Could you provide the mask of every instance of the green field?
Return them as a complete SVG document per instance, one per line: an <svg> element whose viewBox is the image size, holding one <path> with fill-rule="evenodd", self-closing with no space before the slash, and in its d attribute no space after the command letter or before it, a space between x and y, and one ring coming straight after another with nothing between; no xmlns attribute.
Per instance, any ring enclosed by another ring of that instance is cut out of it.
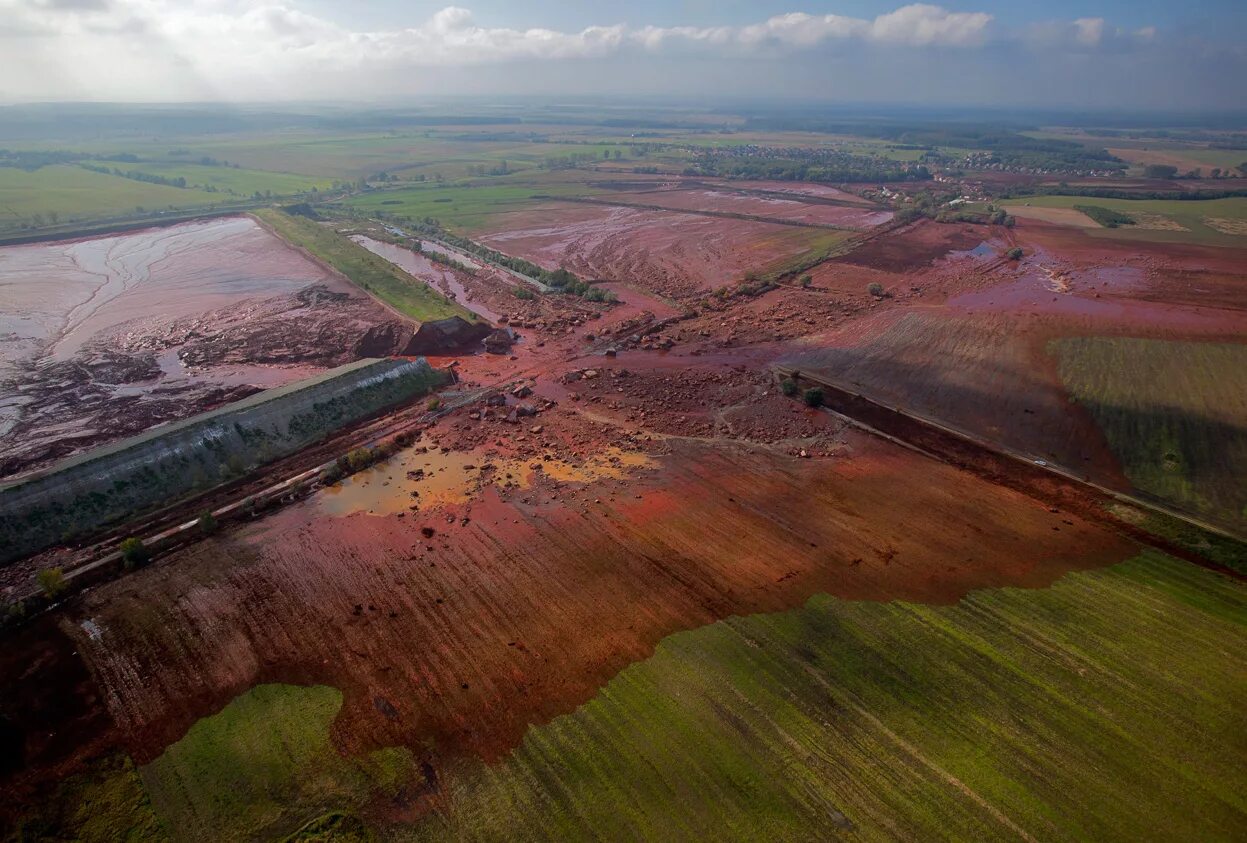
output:
<svg viewBox="0 0 1247 843"><path fill-rule="evenodd" d="M400 312L420 322L458 316L468 321L477 321L476 314L452 303L427 284L412 277L391 263L377 256L330 228L304 217L293 216L274 209L265 209L255 213L256 217L286 240L332 266L363 289Z"/></svg>
<svg viewBox="0 0 1247 843"><path fill-rule="evenodd" d="M560 181L552 177L543 183L527 178L520 185L504 181L441 187L433 185L393 190L375 191L352 198L346 203L351 207L370 214L381 211L417 220L432 216L448 229L462 233L470 233L485 228L494 215L537 208L556 197L596 195L604 191L589 184Z"/></svg>
<svg viewBox="0 0 1247 843"><path fill-rule="evenodd" d="M950 606L845 601L819 595L797 610L730 619L666 638L651 657L624 670L577 711L531 727L521 745L497 765L463 757L443 759L438 770L438 797L414 823L373 829L387 840L653 839L658 840L1234 840L1247 823L1247 734L1241 722L1247 702L1247 588L1240 582L1150 551L1113 567L1068 575L1046 590L983 589ZM405 748L349 757L333 748L328 733L342 696L332 688L264 684L204 720L139 774L122 762L111 776L73 777L62 786L63 802L43 806L27 823L61 839L119 839L85 833L84 817L111 833L133 826L132 840L163 840L162 825L185 839L271 839L327 815L358 812L369 798L384 809L402 782L419 789L425 780Z"/></svg>
<svg viewBox="0 0 1247 843"><path fill-rule="evenodd" d="M0 231L17 230L24 224L36 227L58 223L82 222L170 209L203 208L230 201L233 197L201 191L148 183L90 171L74 165L46 166L32 172L14 168L0 168Z"/></svg>
<svg viewBox="0 0 1247 843"><path fill-rule="evenodd" d="M325 686L260 685L235 699L224 710L195 724L187 735L139 772L156 811L182 840L267 839L295 831L310 819L331 811L358 808L379 792L392 794L421 775L410 750L403 748L382 749L357 758L342 755L330 740L330 727L342 704L341 692Z"/></svg>
<svg viewBox="0 0 1247 843"><path fill-rule="evenodd" d="M1085 337L1056 340L1049 348L1058 358L1061 379L1073 397L1092 414L1133 486L1187 511L1247 530L1247 409L1247 346L1239 345L1118 338Z"/></svg>
<svg viewBox="0 0 1247 843"><path fill-rule="evenodd" d="M1150 552L1111 569L1071 575L1046 591L983 590L950 607L845 602L822 596L791 612L734 619L666 639L652 658L625 671L577 712L531 730L519 750L498 767L469 763L447 783L453 807L415 831L418 839L587 839L609 827L618 838L671 840L962 839L1231 840L1247 821L1241 716L1247 697L1247 592L1240 583Z"/></svg>
<svg viewBox="0 0 1247 843"><path fill-rule="evenodd" d="M1191 242L1230 246L1247 247L1247 198L1240 197L1204 200L1140 200L1048 195L1009 200L1000 204L1012 213L1024 219L1027 207L1073 209L1079 205L1097 206L1122 213L1135 219L1136 225L1126 225L1113 229L1087 229L1088 234L1096 236L1164 242ZM1214 224L1239 229L1243 233L1231 234L1213 227ZM1209 220L1223 220L1228 222L1210 224Z"/></svg>
<svg viewBox="0 0 1247 843"><path fill-rule="evenodd" d="M170 179L185 178L189 187L210 187L221 192L245 198L251 196L256 192L281 196L305 193L312 189L327 190L332 184L333 179L309 177L285 173L238 169L231 167L173 163L144 162L118 165L119 169L137 171Z"/></svg>

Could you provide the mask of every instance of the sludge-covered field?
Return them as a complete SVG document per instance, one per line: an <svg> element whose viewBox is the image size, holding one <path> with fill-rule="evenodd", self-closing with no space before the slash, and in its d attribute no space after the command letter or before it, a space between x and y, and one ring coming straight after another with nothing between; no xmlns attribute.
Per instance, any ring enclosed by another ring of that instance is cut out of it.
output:
<svg viewBox="0 0 1247 843"><path fill-rule="evenodd" d="M252 394L260 388L279 386L363 356L394 351L384 343L385 334L398 334L398 320L343 279L312 262L244 216L219 219L92 239L0 248L0 295L6 339L0 364L0 475L9 475Z"/></svg>
<svg viewBox="0 0 1247 843"><path fill-rule="evenodd" d="M602 169L541 169L551 145L446 143L399 182L318 204L291 226L351 241L423 282L418 305L466 309L519 335L502 354L460 348L431 358L459 375L415 427L415 437L382 462L222 528L8 631L0 663L6 827L19 839L1004 839L1234 839L1243 824L1244 601L1239 543L1159 536L1137 526L1160 514L1120 503L1076 482L1079 476L1240 533L1242 250L1223 245L1122 243L1021 217L1015 226L895 219L875 187L656 176L627 168L667 163L661 154L613 159ZM804 403L800 391L824 381L969 434L1028 461L1029 474L1001 455L988 465ZM298 146L299 171L352 174L421 157L427 138L376 138ZM421 228L425 218L502 253L600 282L618 301L551 294ZM385 355L409 335L386 328L405 280L370 261L355 285L282 246L376 316L365 333ZM343 298L329 297L331 333L300 329L305 354L343 354ZM234 153L249 167L276 160L274 149L239 141ZM797 396L784 395L774 365L804 373ZM468 173L507 154L515 172L494 177ZM415 181L438 170L471 184ZM1074 480L1041 472L1034 459L1071 471Z"/></svg>

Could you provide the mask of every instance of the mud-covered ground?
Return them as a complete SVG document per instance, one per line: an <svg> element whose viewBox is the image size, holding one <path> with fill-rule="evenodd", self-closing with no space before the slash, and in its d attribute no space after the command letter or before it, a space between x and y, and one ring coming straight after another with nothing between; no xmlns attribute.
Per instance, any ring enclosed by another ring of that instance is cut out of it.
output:
<svg viewBox="0 0 1247 843"><path fill-rule="evenodd" d="M348 283L295 252L247 218L228 218L77 241L0 248L0 476L11 475L85 449L362 357L395 353L412 329Z"/></svg>
<svg viewBox="0 0 1247 843"><path fill-rule="evenodd" d="M752 220L703 216L689 213L589 204L547 208L529 215L509 215L505 230L487 232L479 239L502 252L515 254L549 267L563 266L585 278L633 284L655 294L678 299L743 281L748 272L766 269L808 250L817 238L829 235L825 229L786 226Z"/></svg>
<svg viewBox="0 0 1247 843"><path fill-rule="evenodd" d="M1023 220L1012 230L922 224L881 237L814 270L812 288L841 299L862 281L881 284L888 294L862 318L830 320L829 330L809 339L787 362L891 406L899 406L1120 490L1154 491L1152 485L1123 473L1123 443L1111 443L1102 429L1103 420L1146 411L1168 422L1122 421L1159 458L1182 452L1184 437L1211 438L1227 455L1220 470L1213 464L1189 467L1191 483L1229 486L1247 434L1247 420L1238 404L1212 414L1221 421L1196 434L1190 414L1204 409L1179 406L1158 383L1148 400L1152 410L1077 400L1062 377L1058 342L1071 338L1143 338L1162 342L1241 346L1247 334L1247 293L1242 250L1169 244L1100 244L1071 228ZM1193 514L1214 515L1227 524L1242 523L1241 505L1203 505L1197 492L1184 499L1163 496ZM1180 377L1208 380L1211 388L1235 373L1191 371ZM1025 251L1019 262L1001 257L1015 244Z"/></svg>
<svg viewBox="0 0 1247 843"><path fill-rule="evenodd" d="M137 763L157 813L194 840L209 816L252 817L228 802L216 815L188 810L165 766L211 717L225 715L259 685L330 686L342 695L328 728L333 763L399 746L420 770L401 786L344 805L374 825L469 820L503 808L475 803L456 782L477 764L496 777L541 728L592 703L629 666L648 659L668 636L728 619L797 609L819 594L845 600L947 606L983 589L1048 587L1069 572L1106 566L1138 555L1140 547L1113 523L855 428L843 418L783 395L770 367L787 360L884 401L1013 442L1074 453L1087 471L1125 488L1118 461L1089 412L1071 403L1045 345L1054 338L1084 333L1241 341L1237 258L1213 250L1095 253L1061 233L1023 223L1015 229L922 222L882 234L809 270L808 288L793 280L761 292L726 291L748 273L801 253L813 229L668 212L575 205L483 237L493 247L608 281L621 300L610 307L559 296L518 299L515 280L495 271L450 271L405 248L372 241L366 245L519 334L507 352L437 359L459 370L453 396L475 399L423 426L418 439L390 459L239 528L231 528L90 592L13 639L39 660L0 659L2 736L22 747L5 785L30 804L46 804L63 774L80 772L110 751ZM845 748L806 741L721 683L704 699L742 747L759 746L756 728L782 734L782 763L799 777ZM902 647L880 646L892 654L853 664L862 678L893 670L903 676L868 717L895 738L929 672L958 687L963 669ZM1048 637L1068 619L1039 605L1045 626L1005 635L1009 652L1041 653L1071 673L1059 692L1080 701L1086 672L1077 646ZM813 675L832 618L778 655L750 638L740 645L768 664L794 664L794 677ZM249 834L279 836L325 810L318 778L310 816L296 799L255 820ZM1070 755L1029 731L1000 758L1023 758L1040 780ZM1014 669L987 664L999 654L941 626L938 635L968 649L958 657L996 677ZM187 351L209 341L179 328L188 312L141 340ZM552 763L531 785L573 813L585 795L556 790ZM329 285L288 293L306 309L347 306ZM852 202L829 187L760 183L750 188ZM819 722L840 723L848 714L823 691L809 709ZM997 794L980 795L937 766L938 780L981 804L1009 802ZM646 801L645 782L613 780L630 801ZM704 773L717 787L747 787L732 770ZM250 785L243 755L224 761L241 787ZM978 728L1016 722L1003 702ZM634 724L623 714L609 726L627 745ZM682 700L685 684L674 683L653 700ZM949 745L975 747L978 736L957 733ZM1020 264L1004 257L1017 244L1027 252ZM1135 689L1145 710L1161 697ZM214 321L244 331L248 319ZM906 749L913 769L931 765ZM62 689L50 707L46 688Z"/></svg>

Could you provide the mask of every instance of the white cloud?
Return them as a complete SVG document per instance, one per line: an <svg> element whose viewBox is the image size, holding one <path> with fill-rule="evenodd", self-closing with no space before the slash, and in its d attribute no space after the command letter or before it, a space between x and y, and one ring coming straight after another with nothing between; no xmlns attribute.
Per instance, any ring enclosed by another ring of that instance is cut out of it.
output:
<svg viewBox="0 0 1247 843"><path fill-rule="evenodd" d="M349 94L350 86L407 72L429 78L440 70L521 61L587 60L632 52L728 58L751 54L774 55L853 43L922 48L971 49L1008 36L993 29L993 16L985 12L955 12L924 2L906 5L872 19L793 12L745 26L680 27L597 25L574 31L485 27L468 9L450 5L411 27L372 31L356 30L305 11L293 0L0 0L0 99L20 94L59 97L174 99L213 92L216 96L253 98ZM1095 47L1106 34L1104 19L1088 18L1052 25L1049 36L1082 48ZM1155 30L1145 29L1132 34L1137 44L1152 39Z"/></svg>
<svg viewBox="0 0 1247 843"><path fill-rule="evenodd" d="M922 4L912 4L876 18L871 26L870 35L877 40L913 45L980 46L987 40L989 26L993 18L988 13L954 13L937 6Z"/></svg>
<svg viewBox="0 0 1247 843"><path fill-rule="evenodd" d="M1075 41L1082 46L1091 47L1098 46L1103 38L1105 22L1103 18L1080 18L1073 22L1075 33Z"/></svg>

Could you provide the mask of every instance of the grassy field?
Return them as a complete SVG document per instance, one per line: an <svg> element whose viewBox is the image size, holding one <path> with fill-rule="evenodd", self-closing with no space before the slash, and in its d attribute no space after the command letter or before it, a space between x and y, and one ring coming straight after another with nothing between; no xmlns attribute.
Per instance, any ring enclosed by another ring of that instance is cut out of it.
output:
<svg viewBox="0 0 1247 843"><path fill-rule="evenodd" d="M230 196L148 183L90 171L74 165L59 165L40 168L34 172L13 168L0 168L0 230L17 229L22 223L37 224L36 214L47 224L53 223L52 214L61 224L135 214L139 207L145 212L168 209L198 208L228 201Z"/></svg>
<svg viewBox="0 0 1247 843"><path fill-rule="evenodd" d="M210 187L221 192L243 197L250 197L256 192L278 196L306 193L314 187L319 190L329 189L333 179L309 177L285 173L238 169L230 167L162 162L145 162L136 164L118 165L123 170L129 169L170 179L185 178L188 185L196 187Z"/></svg>
<svg viewBox="0 0 1247 843"><path fill-rule="evenodd" d="M470 311L452 303L427 284L412 277L391 263L377 256L332 229L306 218L289 215L274 209L264 209L256 213L256 217L289 242L306 250L317 258L331 265L363 289L405 315L422 322L457 316L475 322L477 317Z"/></svg>
<svg viewBox="0 0 1247 843"><path fill-rule="evenodd" d="M1059 339L1049 349L1058 356L1061 380L1077 401L1089 410L1106 437L1129 479L1137 488L1194 513L1247 529L1247 409L1247 346L1121 338L1088 338Z"/></svg>
<svg viewBox="0 0 1247 843"><path fill-rule="evenodd" d="M1151 551L1109 568L1072 574L1043 590L980 590L949 606L844 601L821 595L791 611L733 618L666 638L650 658L625 669L579 710L531 728L520 746L497 765L465 757L440 765L437 797L409 823L373 829L394 840L660 839L665 840L1234 840L1247 822L1247 733L1240 727L1247 700L1247 590L1241 582ZM171 828L183 839L270 839L306 826L310 839L335 839L335 829L363 838L352 814L428 784L407 749L386 749L356 757L341 754L328 739L342 697L334 688L262 684L199 723L138 775L124 760L103 776L75 777L26 826L57 838L161 840Z"/></svg>
<svg viewBox="0 0 1247 843"><path fill-rule="evenodd" d="M352 198L347 204L366 213L387 212L417 220L432 217L455 232L470 233L486 228L491 217L498 214L531 209L560 196L583 196L603 193L589 184L550 179L542 181L525 178L521 184L503 182L462 186L425 186L396 190L377 191Z"/></svg>
<svg viewBox="0 0 1247 843"><path fill-rule="evenodd" d="M422 776L410 751L404 748L382 749L357 758L342 755L330 742L330 727L343 702L341 692L325 686L260 685L237 698L222 711L195 724L185 737L140 771L142 779L158 814L185 840L218 840L269 839L295 831L310 819L332 811L357 809L377 793L393 794Z"/></svg>
<svg viewBox="0 0 1247 843"><path fill-rule="evenodd" d="M1091 205L1126 214L1136 220L1136 225L1124 225L1114 229L1088 230L1094 236L1146 240L1160 242L1191 242L1230 246L1247 247L1247 197L1205 200L1137 200L1071 196L1036 196L1000 203L1012 214L1025 219L1030 208L1072 209L1079 205ZM1226 233L1236 230L1241 233Z"/></svg>
<svg viewBox="0 0 1247 843"><path fill-rule="evenodd" d="M577 712L531 730L520 748L501 766L470 763L447 777L448 808L414 831L417 839L588 839L607 827L618 837L667 840L962 839L1231 840L1247 820L1240 711L1247 702L1247 594L1241 584L1151 552L1107 570L1071 575L1050 589L978 591L953 607L846 602L816 596L803 610L729 620L664 640L653 657L626 670Z"/></svg>

